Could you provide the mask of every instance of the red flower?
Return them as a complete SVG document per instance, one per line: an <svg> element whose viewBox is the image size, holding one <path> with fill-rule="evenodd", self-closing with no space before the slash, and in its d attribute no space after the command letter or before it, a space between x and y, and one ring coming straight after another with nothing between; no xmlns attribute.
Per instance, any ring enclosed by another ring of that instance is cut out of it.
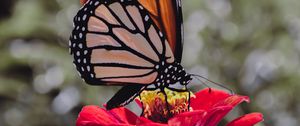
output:
<svg viewBox="0 0 300 126"><path fill-rule="evenodd" d="M249 98L247 96L231 95L223 91L214 89L205 89L195 94L195 97L191 98L191 106L192 110L187 112L180 113L173 116L168 119L167 123L160 123L154 122L146 118L137 116L132 112L124 107L116 108L112 110L106 110L97 106L85 106L80 113L76 122L76 126L102 126L106 125L115 126L129 126L133 125L144 126L197 126L215 126L223 119L226 114L230 111L237 105L244 101L249 102ZM230 122L227 126L252 126L259 122L263 121L262 113L252 113L240 117Z"/></svg>

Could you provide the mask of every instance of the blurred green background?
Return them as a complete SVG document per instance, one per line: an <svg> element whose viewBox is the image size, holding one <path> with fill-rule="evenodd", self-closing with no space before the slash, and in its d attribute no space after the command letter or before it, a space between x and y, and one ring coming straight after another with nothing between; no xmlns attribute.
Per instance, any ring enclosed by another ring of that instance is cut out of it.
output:
<svg viewBox="0 0 300 126"><path fill-rule="evenodd" d="M265 120L260 126L300 126L300 119L300 59L300 0L187 0L183 0L185 35L185 40L183 58L183 66L191 73L199 74L217 82L222 82L239 94L250 96L251 104L242 104L227 116L223 123L245 113L257 111L264 113ZM72 58L68 52L68 38L72 29L72 18L80 7L79 0L0 0L0 7L0 126L70 126L74 125L78 113L83 105L92 104L101 105L110 98L119 87L93 87L85 84L81 80L72 64ZM195 80L190 85L191 90L196 91L202 88L200 82ZM128 107L135 108L133 104Z"/></svg>

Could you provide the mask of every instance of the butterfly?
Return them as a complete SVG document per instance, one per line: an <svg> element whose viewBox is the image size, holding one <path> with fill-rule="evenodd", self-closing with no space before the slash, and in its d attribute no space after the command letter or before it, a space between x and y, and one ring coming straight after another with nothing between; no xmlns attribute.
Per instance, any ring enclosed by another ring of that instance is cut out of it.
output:
<svg viewBox="0 0 300 126"><path fill-rule="evenodd" d="M155 89L161 89L168 88L177 91L181 91L181 89L170 88L171 84L179 83L185 86L192 80L191 75L186 72L180 63L182 57L183 35L182 13L181 6L181 0L89 0L81 8L73 19L74 27L69 42L70 52L73 56L74 60L73 62L80 75L86 83L93 85L123 86L107 103L106 108L111 109L126 105L139 95L141 91L149 89L149 85L154 85Z"/></svg>

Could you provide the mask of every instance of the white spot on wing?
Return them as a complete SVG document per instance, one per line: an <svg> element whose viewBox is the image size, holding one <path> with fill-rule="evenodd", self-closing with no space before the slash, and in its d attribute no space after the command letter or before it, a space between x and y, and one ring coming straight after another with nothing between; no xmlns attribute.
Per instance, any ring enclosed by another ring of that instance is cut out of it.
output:
<svg viewBox="0 0 300 126"><path fill-rule="evenodd" d="M90 71L90 66L87 66L87 71L91 72Z"/></svg>
<svg viewBox="0 0 300 126"><path fill-rule="evenodd" d="M84 55L85 55L89 52L87 50L84 50Z"/></svg>
<svg viewBox="0 0 300 126"><path fill-rule="evenodd" d="M99 1L96 1L94 5L97 6L99 3Z"/></svg>
<svg viewBox="0 0 300 126"><path fill-rule="evenodd" d="M79 48L83 48L83 44L81 43L79 44L78 45Z"/></svg>
<svg viewBox="0 0 300 126"><path fill-rule="evenodd" d="M147 14L145 17L145 21L148 21L149 20L149 16Z"/></svg>
<svg viewBox="0 0 300 126"><path fill-rule="evenodd" d="M82 19L83 19L84 22L86 20L87 16L85 13Z"/></svg>
<svg viewBox="0 0 300 126"><path fill-rule="evenodd" d="M76 53L77 56L80 56L80 52L78 50Z"/></svg>

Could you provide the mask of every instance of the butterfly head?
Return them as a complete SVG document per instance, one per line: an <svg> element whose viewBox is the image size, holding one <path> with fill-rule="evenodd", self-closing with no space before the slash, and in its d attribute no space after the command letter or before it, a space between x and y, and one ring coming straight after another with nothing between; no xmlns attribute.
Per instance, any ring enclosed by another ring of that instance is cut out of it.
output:
<svg viewBox="0 0 300 126"><path fill-rule="evenodd" d="M181 83L179 84L185 85L189 84L191 80L192 80L191 75L190 75L186 73L183 78L179 81Z"/></svg>
<svg viewBox="0 0 300 126"><path fill-rule="evenodd" d="M186 72L184 68L179 64L181 63L174 63L175 68L178 68L174 70L176 71L175 72L177 81L178 82L183 85L187 85L192 79L191 75Z"/></svg>

